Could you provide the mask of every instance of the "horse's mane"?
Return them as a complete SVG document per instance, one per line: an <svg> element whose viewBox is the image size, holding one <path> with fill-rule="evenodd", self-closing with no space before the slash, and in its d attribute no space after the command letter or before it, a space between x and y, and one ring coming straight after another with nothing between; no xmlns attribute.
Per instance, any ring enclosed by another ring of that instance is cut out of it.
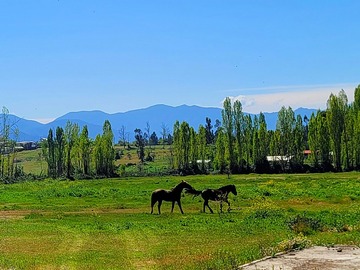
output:
<svg viewBox="0 0 360 270"><path fill-rule="evenodd" d="M171 192L172 191L180 187L180 186L185 184L186 185L190 187L192 186L185 181L183 181L181 182L175 186L176 187L171 188Z"/></svg>
<svg viewBox="0 0 360 270"><path fill-rule="evenodd" d="M235 186L232 184L228 184L230 185L226 185L219 188L220 189L222 190L223 189L233 188Z"/></svg>

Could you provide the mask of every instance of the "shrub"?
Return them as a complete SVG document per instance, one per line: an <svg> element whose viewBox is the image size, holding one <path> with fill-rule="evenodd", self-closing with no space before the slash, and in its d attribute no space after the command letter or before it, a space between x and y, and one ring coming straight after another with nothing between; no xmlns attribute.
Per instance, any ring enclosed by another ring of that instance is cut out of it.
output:
<svg viewBox="0 0 360 270"><path fill-rule="evenodd" d="M279 251L282 251L299 250L310 247L312 244L310 240L306 238L303 234L300 233L299 235L294 238L286 240L283 241L279 243L278 247Z"/></svg>
<svg viewBox="0 0 360 270"><path fill-rule="evenodd" d="M321 222L317 219L309 217L307 217L304 215L297 215L296 217L292 218L288 221L288 225L290 229L296 233L305 235L309 235L312 234L317 231L320 231L322 227Z"/></svg>

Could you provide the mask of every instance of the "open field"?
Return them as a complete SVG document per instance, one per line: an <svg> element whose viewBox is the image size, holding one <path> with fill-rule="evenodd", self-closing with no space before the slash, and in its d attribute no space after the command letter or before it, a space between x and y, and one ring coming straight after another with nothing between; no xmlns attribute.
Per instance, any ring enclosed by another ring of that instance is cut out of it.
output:
<svg viewBox="0 0 360 270"><path fill-rule="evenodd" d="M182 269L232 269L247 262L288 249L313 245L326 245L343 244L360 245L360 173L328 174L277 175L244 175L220 176L158 177L71 181L46 180L0 186L0 269ZM219 186L232 183L237 186L238 196L230 195L231 213L218 213L219 205L213 202L211 205L216 214L201 213L202 203L201 198L184 195L182 203L185 214L181 215L176 205L173 215L169 213L171 204L165 201L162 206L162 215L149 215L150 194L153 190L159 188L171 188L184 179L197 189Z"/></svg>
<svg viewBox="0 0 360 270"><path fill-rule="evenodd" d="M40 148L33 150L27 150L16 153L16 158L17 165L22 167L24 172L28 175L30 173L34 175L47 175L47 163L42 155L42 151ZM154 162L146 162L142 169L154 173L162 171L166 171L169 167L169 160L171 155L170 150L170 146L166 145L167 146L155 145L157 146L152 146L151 150L148 148L146 148L146 155L150 150L154 158ZM137 150L135 146L133 146L129 149L122 146L116 145L115 151L121 153L121 158L114 162L115 166L126 165L126 172L131 173L138 172L137 163L138 165L140 161L137 155Z"/></svg>

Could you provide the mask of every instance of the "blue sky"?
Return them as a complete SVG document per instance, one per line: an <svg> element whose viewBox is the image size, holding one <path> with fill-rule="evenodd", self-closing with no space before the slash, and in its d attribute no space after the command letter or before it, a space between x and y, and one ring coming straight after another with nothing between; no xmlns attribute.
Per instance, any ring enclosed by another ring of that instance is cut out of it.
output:
<svg viewBox="0 0 360 270"><path fill-rule="evenodd" d="M222 1L205 0L153 1L120 0L116 1L76 1L52 0L40 1L2 0L0 5L0 76L1 106L7 107L11 113L29 119L44 121L58 117L70 111L99 110L109 113L122 112L158 104L165 104L175 106L184 104L211 107L222 107L222 101L228 96L242 101L244 111L252 113L278 111L282 106L324 108L331 92L337 93L344 88L351 102L353 98L353 90L359 84L360 42L360 1L304 1L232 0Z"/></svg>

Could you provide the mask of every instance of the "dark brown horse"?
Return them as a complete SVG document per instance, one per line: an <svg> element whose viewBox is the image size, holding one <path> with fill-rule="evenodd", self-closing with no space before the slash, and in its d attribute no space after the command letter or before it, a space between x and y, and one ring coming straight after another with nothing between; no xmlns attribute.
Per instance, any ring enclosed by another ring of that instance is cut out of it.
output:
<svg viewBox="0 0 360 270"><path fill-rule="evenodd" d="M228 211L230 211L230 202L228 201L228 197L229 193L234 193L232 194L237 195L237 193L235 185L228 185L221 187L218 189L205 189L202 191L200 191L192 189L187 190L187 193L193 194L195 196L201 195L204 200L203 208L203 212L205 212L206 205L209 209L212 214L214 212L213 211L210 207L208 201L209 203L209 200L215 201L219 201L220 203L220 212L222 212L222 203L225 202L228 204Z"/></svg>
<svg viewBox="0 0 360 270"><path fill-rule="evenodd" d="M176 186L170 190L158 189L154 191L153 192L151 196L151 215L153 212L153 207L157 201L158 203L158 211L160 215L161 213L160 208L163 200L164 201L171 201L172 203L171 213L172 213L174 208L175 203L176 201L178 205L182 214L184 213L181 206L181 200L180 202L181 197L181 193L183 189L193 190L192 186L185 181L182 181Z"/></svg>

